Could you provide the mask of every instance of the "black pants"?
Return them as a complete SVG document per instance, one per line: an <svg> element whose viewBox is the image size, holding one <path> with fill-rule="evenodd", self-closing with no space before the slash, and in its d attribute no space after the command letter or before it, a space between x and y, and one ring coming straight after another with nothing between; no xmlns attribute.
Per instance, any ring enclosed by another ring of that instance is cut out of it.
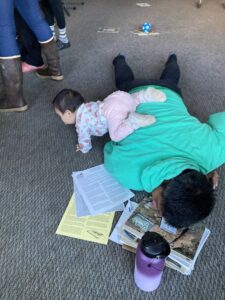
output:
<svg viewBox="0 0 225 300"><path fill-rule="evenodd" d="M155 80L147 79L135 79L134 75L132 70L126 62L125 57L119 54L113 61L115 73L115 79L116 87L120 90L127 92L134 88L139 86L150 85L156 85L166 87L174 91L182 97L181 89L177 86L180 78L180 70L177 61L176 55L171 55L166 62L165 67L159 79Z"/></svg>
<svg viewBox="0 0 225 300"><path fill-rule="evenodd" d="M61 29L65 28L65 18L62 4L61 0L42 0L41 5L45 15L45 17L49 25L50 26L54 25L54 19L56 19L57 25L59 29Z"/></svg>
<svg viewBox="0 0 225 300"><path fill-rule="evenodd" d="M42 66L44 63L41 54L41 46L40 44L31 30L23 19L20 15L16 9L15 12L15 18L16 28L18 39L21 56L22 61L24 61L29 64L38 67L38 66Z"/></svg>

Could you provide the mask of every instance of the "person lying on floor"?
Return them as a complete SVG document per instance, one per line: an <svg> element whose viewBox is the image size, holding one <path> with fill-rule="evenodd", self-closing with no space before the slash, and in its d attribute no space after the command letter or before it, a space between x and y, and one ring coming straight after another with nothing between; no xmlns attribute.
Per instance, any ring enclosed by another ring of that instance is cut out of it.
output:
<svg viewBox="0 0 225 300"><path fill-rule="evenodd" d="M187 227L206 218L211 213L215 202L214 189L218 183L218 174L214 170L225 162L225 112L221 112L210 115L207 123L202 123L195 117L190 115L182 100L181 90L178 86L180 71L175 54L169 56L159 80L136 80L123 55L118 55L113 61L115 72L116 87L131 94L146 90L151 86L166 95L166 102L149 102L141 103L137 108L137 112L141 114L153 114L157 121L151 126L141 128L119 142L109 141L104 148L104 165L111 175L124 186L130 189L138 191L145 191L152 194L153 204L165 219L167 223L178 228Z"/></svg>
<svg viewBox="0 0 225 300"><path fill-rule="evenodd" d="M134 131L141 127L144 127L152 124L156 121L154 116L140 114L135 112L136 108L140 103L149 102L161 102L166 101L166 97L164 93L151 87L143 91L131 94L123 91L118 91L111 94L102 101L90 102L84 103L84 99L79 92L68 89L63 90L57 94L53 101L54 109L57 114L65 124L75 124L78 137L77 151L81 151L83 153L87 153L92 147L91 140L91 136L101 136L108 132L112 140L119 141L123 139Z"/></svg>

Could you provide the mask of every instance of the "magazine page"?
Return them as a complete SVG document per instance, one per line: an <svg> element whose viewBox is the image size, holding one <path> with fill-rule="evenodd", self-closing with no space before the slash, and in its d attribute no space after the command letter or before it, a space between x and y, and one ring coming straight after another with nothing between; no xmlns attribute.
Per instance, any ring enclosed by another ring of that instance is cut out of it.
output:
<svg viewBox="0 0 225 300"><path fill-rule="evenodd" d="M208 228L205 228L205 230L203 234L202 238L199 244L199 246L196 252L192 262L192 267L194 270L194 266L198 256L201 251L203 247L211 232L210 231Z"/></svg>
<svg viewBox="0 0 225 300"><path fill-rule="evenodd" d="M138 205L136 202L132 201L129 200L123 212L120 217L111 234L109 238L112 241L119 244L123 244L122 243L120 235L120 229L121 227L130 216L134 210Z"/></svg>
<svg viewBox="0 0 225 300"><path fill-rule="evenodd" d="M171 252L178 257L190 263L194 258L199 246L202 237L205 229L205 226L202 224L194 226L187 228L177 230L175 234L166 231L161 228L160 227L161 216L159 215L158 211L152 208L150 198L145 197L140 203L133 213L125 223L122 228L127 231L139 238L141 238L146 231L153 231L158 233L166 239L169 243L172 251Z"/></svg>
<svg viewBox="0 0 225 300"><path fill-rule="evenodd" d="M179 272L185 275L190 275L191 273L191 269L185 266L184 266L176 261L172 260L169 255L169 257L166 258L165 265L170 268Z"/></svg>
<svg viewBox="0 0 225 300"><path fill-rule="evenodd" d="M171 251L176 257L180 257L182 259L191 262L194 258L196 253L202 237L205 229L204 225L200 225L177 231L175 235L162 230L159 226L156 225L150 230L156 232L163 236L170 244Z"/></svg>
<svg viewBox="0 0 225 300"><path fill-rule="evenodd" d="M133 213L125 223L122 228L127 231L135 235L139 238L141 238L146 231L150 231L152 227L153 228L155 224L159 224L161 220L161 217L156 209L152 209L152 205L150 199L146 197L140 203Z"/></svg>
<svg viewBox="0 0 225 300"><path fill-rule="evenodd" d="M125 230L121 229L118 234L119 234L120 240L122 244L125 244L136 249L138 245L138 243L140 240L140 239L136 237L136 236L129 232Z"/></svg>

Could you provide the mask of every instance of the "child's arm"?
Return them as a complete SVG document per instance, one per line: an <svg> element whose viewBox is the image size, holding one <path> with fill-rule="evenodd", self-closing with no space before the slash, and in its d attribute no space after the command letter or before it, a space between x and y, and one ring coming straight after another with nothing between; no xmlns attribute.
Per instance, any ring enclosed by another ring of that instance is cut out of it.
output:
<svg viewBox="0 0 225 300"><path fill-rule="evenodd" d="M81 151L83 153L87 153L92 148L91 139L91 135L89 129L85 127L86 128L83 128L79 127L81 128L77 128L78 140L78 144L76 146L76 151Z"/></svg>

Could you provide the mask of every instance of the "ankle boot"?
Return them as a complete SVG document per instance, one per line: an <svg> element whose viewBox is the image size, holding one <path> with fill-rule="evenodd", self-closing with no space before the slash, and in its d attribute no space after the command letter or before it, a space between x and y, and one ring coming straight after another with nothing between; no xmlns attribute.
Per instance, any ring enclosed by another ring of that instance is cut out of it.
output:
<svg viewBox="0 0 225 300"><path fill-rule="evenodd" d="M41 44L44 54L46 57L47 64L47 68L43 70L38 70L36 73L37 76L41 78L50 78L54 80L63 80L63 77L60 66L60 61L58 52L56 46L55 40L51 40L50 42Z"/></svg>
<svg viewBox="0 0 225 300"><path fill-rule="evenodd" d="M22 86L23 82L23 78L21 66L21 62L20 58L15 58L11 59L0 59L0 73L2 77L3 85L3 99L0 99L0 112L14 112L18 111L19 112L27 110L28 107L26 102L23 96L23 88Z"/></svg>

